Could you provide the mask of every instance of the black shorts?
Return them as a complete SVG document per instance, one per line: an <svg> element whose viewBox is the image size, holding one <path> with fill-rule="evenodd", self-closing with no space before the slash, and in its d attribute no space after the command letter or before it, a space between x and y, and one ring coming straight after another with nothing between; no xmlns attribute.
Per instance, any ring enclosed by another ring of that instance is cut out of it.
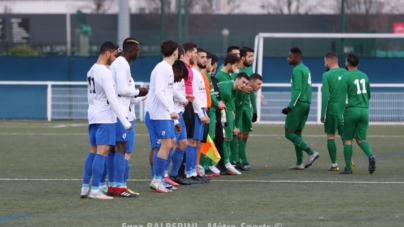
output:
<svg viewBox="0 0 404 227"><path fill-rule="evenodd" d="M183 114L183 120L184 120L187 131L187 138L193 139L192 138L194 137L195 125L195 116L193 106L191 102L189 102L187 106L186 105L185 110Z"/></svg>
<svg viewBox="0 0 404 227"><path fill-rule="evenodd" d="M203 137L201 141L202 143L206 143L207 141L207 137L209 133L209 124L204 124L204 128ZM208 117L210 117L210 113L208 110L207 113Z"/></svg>

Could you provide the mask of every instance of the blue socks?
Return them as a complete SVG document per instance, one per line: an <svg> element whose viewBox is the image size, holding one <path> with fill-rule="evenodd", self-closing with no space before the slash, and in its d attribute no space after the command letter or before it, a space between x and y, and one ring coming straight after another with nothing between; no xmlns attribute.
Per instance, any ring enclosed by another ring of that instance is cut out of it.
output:
<svg viewBox="0 0 404 227"><path fill-rule="evenodd" d="M170 176L174 177L178 176L178 172L183 160L183 158L185 151L181 150L177 147L175 151L172 155L172 162L173 162L171 171Z"/></svg>
<svg viewBox="0 0 404 227"><path fill-rule="evenodd" d="M98 190L99 188L100 180L102 176L104 168L105 162L105 157L99 154L96 154L93 161L92 168L92 173L93 177L92 181L92 185L91 189L94 190Z"/></svg>
<svg viewBox="0 0 404 227"><path fill-rule="evenodd" d="M85 187L89 187L89 183L92 175L92 168L93 162L95 155L95 154L90 152L87 157L84 163L84 168L83 175L82 186Z"/></svg>
<svg viewBox="0 0 404 227"><path fill-rule="evenodd" d="M105 160L104 165L104 170L102 176L100 180L100 186L106 186L106 182L107 170L107 160Z"/></svg>
<svg viewBox="0 0 404 227"><path fill-rule="evenodd" d="M168 172L168 169L172 160L172 155L173 157L172 151L173 149L171 148L168 156L167 158L164 174L164 178Z"/></svg>
<svg viewBox="0 0 404 227"><path fill-rule="evenodd" d="M115 180L114 163L115 157L115 153L109 152L108 153L107 160L107 164L108 172L107 170L108 176L108 182L110 187L112 187L116 186Z"/></svg>
<svg viewBox="0 0 404 227"><path fill-rule="evenodd" d="M155 161L157 157L158 151L156 150L154 150L153 161L153 166L150 166L152 177L153 179L155 175L155 168L154 170Z"/></svg>
<svg viewBox="0 0 404 227"><path fill-rule="evenodd" d="M197 147L193 147L188 145L186 149L186 172L188 175L192 174L192 170L195 169L195 162L196 152Z"/></svg>
<svg viewBox="0 0 404 227"><path fill-rule="evenodd" d="M156 159L154 159L154 171L155 175L154 175L153 179L160 180L163 178L165 166L166 166L167 160L156 157Z"/></svg>
<svg viewBox="0 0 404 227"><path fill-rule="evenodd" d="M114 165L115 173L115 182L117 187L125 187L124 182L125 162L125 155L123 154L115 153Z"/></svg>
<svg viewBox="0 0 404 227"><path fill-rule="evenodd" d="M130 169L129 160L126 160L125 158L125 164L124 179L125 184L129 176Z"/></svg>

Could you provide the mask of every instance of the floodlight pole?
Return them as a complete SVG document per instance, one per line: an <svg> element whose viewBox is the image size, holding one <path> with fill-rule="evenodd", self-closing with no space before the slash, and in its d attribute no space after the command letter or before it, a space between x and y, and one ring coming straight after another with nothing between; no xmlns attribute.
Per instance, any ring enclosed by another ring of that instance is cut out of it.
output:
<svg viewBox="0 0 404 227"><path fill-rule="evenodd" d="M130 20L129 1L127 0L119 0L119 4L118 21L118 45L122 47L123 42L126 38L130 37Z"/></svg>
<svg viewBox="0 0 404 227"><path fill-rule="evenodd" d="M164 0L160 0L161 9L160 10L160 28L161 42L164 42L165 38L164 36L165 24L165 7Z"/></svg>
<svg viewBox="0 0 404 227"><path fill-rule="evenodd" d="M345 0L341 0L341 33L345 33L346 32L345 23ZM345 44L344 43L344 38L341 38L341 54L340 58L343 59L344 51L345 53L344 48Z"/></svg>

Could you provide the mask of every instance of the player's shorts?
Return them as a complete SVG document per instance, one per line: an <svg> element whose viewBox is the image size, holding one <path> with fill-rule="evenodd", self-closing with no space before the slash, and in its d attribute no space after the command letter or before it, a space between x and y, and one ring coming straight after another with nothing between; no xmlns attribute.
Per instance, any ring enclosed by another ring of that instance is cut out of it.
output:
<svg viewBox="0 0 404 227"><path fill-rule="evenodd" d="M194 116L194 130L192 139L199 141L202 141L204 136L205 128L205 124L203 124L200 120L199 116L195 113Z"/></svg>
<svg viewBox="0 0 404 227"><path fill-rule="evenodd" d="M369 113L368 109L364 108L360 108L350 107L352 108L345 109L344 116L344 124L342 128L343 140L351 140L355 138L359 140L366 140L367 130L368 132L369 118Z"/></svg>
<svg viewBox="0 0 404 227"><path fill-rule="evenodd" d="M234 139L233 138L234 122L233 115L233 111L225 109L226 116L226 120L228 124L228 126L223 126L225 133L226 134L225 139L230 140Z"/></svg>
<svg viewBox="0 0 404 227"><path fill-rule="evenodd" d="M293 108L288 114L286 117L285 124L285 129L296 130L300 130L301 132L304 128L307 121L310 109L310 103L304 102L297 102L297 103Z"/></svg>
<svg viewBox="0 0 404 227"><path fill-rule="evenodd" d="M153 150L160 147L161 146L160 143L158 136L155 132L156 131L153 124L152 125L150 117L149 112L146 112L144 120L149 133L150 143L152 151Z"/></svg>
<svg viewBox="0 0 404 227"><path fill-rule="evenodd" d="M217 114L218 110L214 108L210 108L209 111L210 114L209 115L210 118L209 127L208 133L212 140L215 138L216 129L217 119Z"/></svg>
<svg viewBox="0 0 404 227"><path fill-rule="evenodd" d="M176 139L177 145L180 140L187 139L187 130L183 117L183 112L180 112L179 114L178 112L179 118L178 120L180 125L181 125L182 129L181 133L177 133L176 131L175 135L176 133Z"/></svg>
<svg viewBox="0 0 404 227"><path fill-rule="evenodd" d="M152 118L151 123L153 125L155 132L155 133L160 140L163 139L171 139L176 137L175 134L173 122L172 120L153 120Z"/></svg>
<svg viewBox="0 0 404 227"><path fill-rule="evenodd" d="M105 145L115 146L115 123L110 123L112 124L89 124L88 129L89 137L91 146L104 145Z"/></svg>
<svg viewBox="0 0 404 227"><path fill-rule="evenodd" d="M342 128L338 123L338 115L328 114L326 114L326 119L325 117L326 122L324 124L324 129L326 134L333 134L335 135L338 130L338 132L339 135L343 135L341 133Z"/></svg>
<svg viewBox="0 0 404 227"><path fill-rule="evenodd" d="M247 109L243 109L241 113L241 119L240 132L252 132L252 121L251 110Z"/></svg>
<svg viewBox="0 0 404 227"><path fill-rule="evenodd" d="M185 125L187 129L187 138L188 138L192 139L193 137L195 126L195 115L192 103L190 102L185 108L185 110L183 114L183 118ZM199 120L199 117L198 118Z"/></svg>
<svg viewBox="0 0 404 227"><path fill-rule="evenodd" d="M132 128L130 131L129 129L127 135L128 139L127 144L127 148L126 153L132 153L134 148L135 140L136 129L135 128L135 121L131 121L132 127Z"/></svg>
<svg viewBox="0 0 404 227"><path fill-rule="evenodd" d="M117 117L117 122L115 124L116 131L115 132L115 141L118 142L128 142L128 130L126 129L125 128L119 119Z"/></svg>

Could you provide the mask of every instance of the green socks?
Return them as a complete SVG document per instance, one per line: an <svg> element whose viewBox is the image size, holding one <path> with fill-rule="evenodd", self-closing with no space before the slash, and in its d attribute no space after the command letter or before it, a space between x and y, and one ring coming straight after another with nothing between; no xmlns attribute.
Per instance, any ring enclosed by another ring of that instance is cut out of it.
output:
<svg viewBox="0 0 404 227"><path fill-rule="evenodd" d="M244 140L240 140L238 141L239 143L239 157L242 161L243 164L249 164L249 162L246 155L246 141Z"/></svg>
<svg viewBox="0 0 404 227"><path fill-rule="evenodd" d="M223 144L223 156L225 157L222 157L224 162L224 164L226 164L230 162L229 157L229 153L230 143L232 142L228 141L225 140Z"/></svg>
<svg viewBox="0 0 404 227"><path fill-rule="evenodd" d="M314 152L303 140L301 137L301 133L298 133L296 134L292 132L286 132L285 135L286 138L291 141L294 145L300 149L305 151L306 152L310 155L312 155Z"/></svg>
<svg viewBox="0 0 404 227"><path fill-rule="evenodd" d="M230 144L230 161L233 162L240 162L239 153L238 140L237 136L233 136L233 138Z"/></svg>
<svg viewBox="0 0 404 227"><path fill-rule="evenodd" d="M330 158L331 158L331 162L334 164L335 163L337 163L337 156L336 152L337 148L336 147L335 140L333 139L328 139L327 142L327 146Z"/></svg>
<svg viewBox="0 0 404 227"><path fill-rule="evenodd" d="M352 155L353 151L352 149L352 145L350 145L344 144L344 157L346 165L346 169L351 170L352 168Z"/></svg>
<svg viewBox="0 0 404 227"><path fill-rule="evenodd" d="M360 147L364 152L367 156L368 157L372 156L373 155L372 150L370 144L366 141L365 140L363 141L359 144Z"/></svg>

